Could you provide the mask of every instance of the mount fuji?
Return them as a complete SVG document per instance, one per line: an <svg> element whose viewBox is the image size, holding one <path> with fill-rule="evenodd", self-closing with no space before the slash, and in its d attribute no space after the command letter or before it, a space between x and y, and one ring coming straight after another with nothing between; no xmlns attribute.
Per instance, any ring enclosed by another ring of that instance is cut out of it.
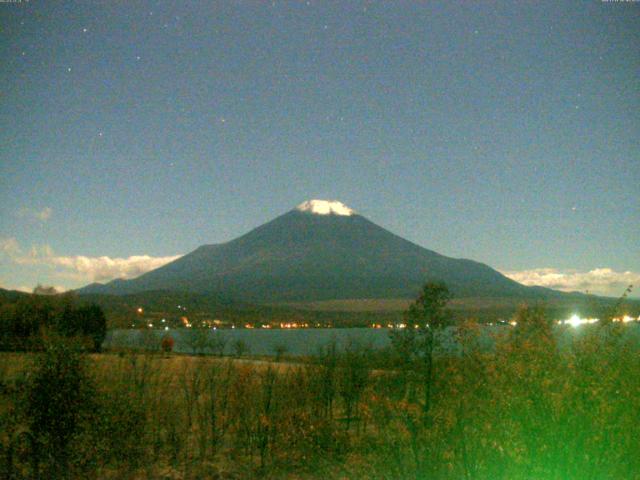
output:
<svg viewBox="0 0 640 480"><path fill-rule="evenodd" d="M117 279L106 284L91 284L77 291L81 294L103 294L122 295L158 290L220 295L234 300L256 303L299 302L350 299L385 299L414 298L423 284L430 280L444 281L456 297L502 297L543 298L564 295L549 289L523 286L484 264L466 259L450 258L408 241L375 224L338 201L309 200L290 211L229 242L202 246L170 263L130 280Z"/></svg>

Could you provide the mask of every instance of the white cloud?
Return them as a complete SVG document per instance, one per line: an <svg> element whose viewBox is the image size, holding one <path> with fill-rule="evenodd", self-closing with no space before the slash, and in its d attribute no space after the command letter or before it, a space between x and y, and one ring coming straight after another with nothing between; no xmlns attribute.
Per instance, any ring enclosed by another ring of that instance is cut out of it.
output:
<svg viewBox="0 0 640 480"><path fill-rule="evenodd" d="M51 218L53 211L51 207L45 207L41 210L25 207L20 209L16 214L20 217L24 217L33 219L45 222Z"/></svg>
<svg viewBox="0 0 640 480"><path fill-rule="evenodd" d="M180 257L181 255L154 257L147 255L139 255L123 258L103 256L98 257L78 256L59 256L55 254L49 245L33 246L27 251L23 251L16 239L12 238L0 238L0 250L15 263L21 265L42 265L54 268L64 277L74 279L78 281L103 282L118 278L132 278L164 265Z"/></svg>
<svg viewBox="0 0 640 480"><path fill-rule="evenodd" d="M13 257L20 254L21 250L18 242L13 236L8 238L0 238L0 252L10 257Z"/></svg>
<svg viewBox="0 0 640 480"><path fill-rule="evenodd" d="M591 293L617 296L622 294L629 285L640 287L640 273L628 271L619 272L609 268L598 268L585 272L574 270L561 270L553 268L540 268L522 271L502 271L504 275L522 284L532 286L541 286L563 291L587 291Z"/></svg>
<svg viewBox="0 0 640 480"><path fill-rule="evenodd" d="M154 257L147 255L139 255L125 258L113 258L106 256L97 257L75 256L68 257L58 256L48 257L49 263L54 266L63 268L70 272L76 273L80 277L92 281L97 281L102 282L111 280L115 278L122 278L126 279L136 277L146 272L160 267L180 257L181 255L161 257Z"/></svg>

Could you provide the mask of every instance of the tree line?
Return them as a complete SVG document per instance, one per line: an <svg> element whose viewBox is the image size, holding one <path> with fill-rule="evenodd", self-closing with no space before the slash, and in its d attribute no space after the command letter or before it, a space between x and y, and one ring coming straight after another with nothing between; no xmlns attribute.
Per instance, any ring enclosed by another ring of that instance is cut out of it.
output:
<svg viewBox="0 0 640 480"><path fill-rule="evenodd" d="M6 301L0 304L0 351L20 351L43 350L46 337L55 335L80 339L86 348L93 351L99 352L106 335L107 325L106 318L101 308L94 304L81 304L73 295L23 295L14 301Z"/></svg>

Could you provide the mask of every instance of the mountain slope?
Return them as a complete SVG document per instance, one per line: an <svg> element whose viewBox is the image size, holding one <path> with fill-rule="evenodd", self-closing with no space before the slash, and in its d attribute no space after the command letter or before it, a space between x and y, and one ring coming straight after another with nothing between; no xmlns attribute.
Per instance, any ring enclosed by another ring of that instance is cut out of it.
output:
<svg viewBox="0 0 640 480"><path fill-rule="evenodd" d="M486 265L471 260L450 258L416 245L380 227L342 205L336 209L316 209L309 201L299 207L225 244L206 245L164 266L131 280L116 280L105 285L93 284L78 291L84 293L127 294L151 290L168 290L204 293L215 292L231 298L254 302L299 301L357 298L413 298L426 280L445 281L456 296L506 296L539 297L560 294L551 290L526 287L511 280Z"/></svg>

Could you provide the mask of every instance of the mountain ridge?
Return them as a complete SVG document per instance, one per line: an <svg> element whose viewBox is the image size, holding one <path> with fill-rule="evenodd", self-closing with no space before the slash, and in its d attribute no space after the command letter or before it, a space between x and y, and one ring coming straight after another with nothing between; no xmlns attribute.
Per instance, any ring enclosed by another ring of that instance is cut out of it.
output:
<svg viewBox="0 0 640 480"><path fill-rule="evenodd" d="M172 262L130 280L117 279L104 285L94 284L79 289L78 293L128 294L151 290L173 290L221 294L230 298L258 303L271 303L279 301L312 301L353 298L414 298L424 281L433 280L445 281L455 296L493 296L554 297L562 293L540 287L527 287L509 279L489 266L469 259L448 257L409 241L377 225L339 202L311 200L228 242L204 245Z"/></svg>

